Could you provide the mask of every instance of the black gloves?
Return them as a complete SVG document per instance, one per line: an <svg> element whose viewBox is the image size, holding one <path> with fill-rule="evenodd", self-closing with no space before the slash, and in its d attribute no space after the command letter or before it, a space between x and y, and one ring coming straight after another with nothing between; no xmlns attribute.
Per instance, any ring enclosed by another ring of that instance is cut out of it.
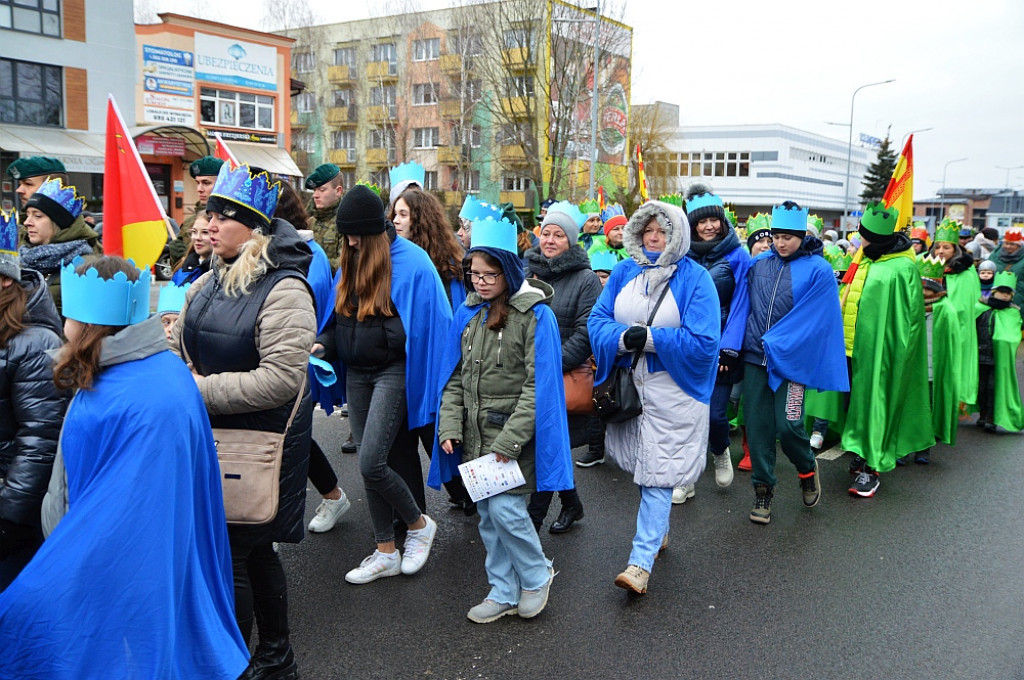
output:
<svg viewBox="0 0 1024 680"><path fill-rule="evenodd" d="M642 326L633 326L626 330L623 335L623 343L627 350L636 351L642 351L646 345L647 335L647 328Z"/></svg>
<svg viewBox="0 0 1024 680"><path fill-rule="evenodd" d="M740 359L738 353L732 350L720 350L719 365L719 371L723 370L733 374L740 366Z"/></svg>
<svg viewBox="0 0 1024 680"><path fill-rule="evenodd" d="M12 523L0 518L0 560L4 560L18 552L35 544L40 537L39 528Z"/></svg>

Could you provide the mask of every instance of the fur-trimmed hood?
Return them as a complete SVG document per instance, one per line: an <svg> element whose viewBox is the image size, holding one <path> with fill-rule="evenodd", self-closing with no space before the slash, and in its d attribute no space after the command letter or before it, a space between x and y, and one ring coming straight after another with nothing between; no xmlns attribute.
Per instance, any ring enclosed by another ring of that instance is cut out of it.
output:
<svg viewBox="0 0 1024 680"><path fill-rule="evenodd" d="M641 206L630 218L623 231L623 246L632 259L643 269L647 271L652 286L671 277L675 270L678 262L684 258L689 250L691 241L690 226L686 216L682 209L671 204L659 201L649 201ZM643 251L642 236L645 227L652 218L656 219L666 232L666 247L659 257L657 263L652 263Z"/></svg>

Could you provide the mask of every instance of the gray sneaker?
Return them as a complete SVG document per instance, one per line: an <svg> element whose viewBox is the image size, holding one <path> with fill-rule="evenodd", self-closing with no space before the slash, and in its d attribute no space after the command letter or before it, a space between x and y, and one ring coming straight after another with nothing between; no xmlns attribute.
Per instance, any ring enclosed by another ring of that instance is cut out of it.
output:
<svg viewBox="0 0 1024 680"><path fill-rule="evenodd" d="M813 471L805 474L798 474L804 505L807 507L813 507L817 505L821 496L821 488L817 462L815 460L815 467Z"/></svg>
<svg viewBox="0 0 1024 680"><path fill-rule="evenodd" d="M543 611L547 603L551 584L555 574L553 568L549 568L549 579L542 587L536 590L522 590L520 594L520 599L518 607L518 615L522 618L533 618Z"/></svg>
<svg viewBox="0 0 1024 680"><path fill-rule="evenodd" d="M493 600L485 599L484 601L470 609L467 616L472 622L483 624L490 623L506 615L513 615L517 613L519 608L515 605L504 603L499 603Z"/></svg>
<svg viewBox="0 0 1024 680"><path fill-rule="evenodd" d="M773 496L773 487L761 484L754 486L755 492L755 503L753 508L750 513L749 518L753 523L767 524L770 522L771 508L771 504Z"/></svg>

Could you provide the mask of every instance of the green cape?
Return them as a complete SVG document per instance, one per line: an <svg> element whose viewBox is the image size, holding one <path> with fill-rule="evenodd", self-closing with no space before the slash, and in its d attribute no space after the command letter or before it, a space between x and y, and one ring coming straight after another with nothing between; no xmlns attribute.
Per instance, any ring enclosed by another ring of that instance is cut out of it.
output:
<svg viewBox="0 0 1024 680"><path fill-rule="evenodd" d="M946 274L945 281L949 300L957 312L963 332L961 351L959 393L959 401L969 405L976 404L978 385L978 346L977 333L974 321L974 309L981 297L980 280L975 269L972 267L960 274Z"/></svg>
<svg viewBox="0 0 1024 680"><path fill-rule="evenodd" d="M957 436L959 416L960 382L964 373L961 363L963 355L962 350L966 327L961 323L959 315L948 296L935 302L932 307L932 340L931 344L932 376L932 420L934 436L940 442L955 446ZM977 355L975 350L974 366L977 378Z"/></svg>
<svg viewBox="0 0 1024 680"><path fill-rule="evenodd" d="M928 387L927 344L922 287L912 251L908 249L873 262L862 262L861 267L868 266L858 312L852 358L851 398L842 439L842 447L865 458L869 467L880 472L893 470L896 459L932 446L936 442L931 430L921 424L931 422Z"/></svg>
<svg viewBox="0 0 1024 680"><path fill-rule="evenodd" d="M1024 412L1016 372L1015 362L1017 349L1021 341L1022 321L1019 308L1014 307L1001 310L992 310L991 323L993 344L995 388L993 416L993 422L1007 430L1014 431L1024 430ZM975 308L976 317L992 308L979 302Z"/></svg>
<svg viewBox="0 0 1024 680"><path fill-rule="evenodd" d="M617 249L609 247L606 241L606 237L595 235L593 240L593 244L587 252L588 257L600 252L610 252L616 255L618 262L630 257L623 246Z"/></svg>

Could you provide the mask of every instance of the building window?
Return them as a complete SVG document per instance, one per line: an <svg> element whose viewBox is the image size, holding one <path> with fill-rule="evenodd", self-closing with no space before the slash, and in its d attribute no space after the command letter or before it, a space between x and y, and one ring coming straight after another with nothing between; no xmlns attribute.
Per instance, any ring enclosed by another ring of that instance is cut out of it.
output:
<svg viewBox="0 0 1024 680"><path fill-rule="evenodd" d="M315 67L315 55L311 52L304 53L296 53L293 57L293 69L298 73L309 73L314 71Z"/></svg>
<svg viewBox="0 0 1024 680"><path fill-rule="evenodd" d="M0 28L56 37L61 37L61 21L59 0L0 0Z"/></svg>
<svg viewBox="0 0 1024 680"><path fill-rule="evenodd" d="M479 56L483 54L483 41L481 35L468 28L462 28L449 33L450 48L452 53L464 56Z"/></svg>
<svg viewBox="0 0 1024 680"><path fill-rule="evenodd" d="M515 76L507 78L508 97L532 97L534 94L534 82L532 76Z"/></svg>
<svg viewBox="0 0 1024 680"><path fill-rule="evenodd" d="M308 92L303 92L295 97L295 108L298 113L311 113L315 108L315 94Z"/></svg>
<svg viewBox="0 0 1024 680"><path fill-rule="evenodd" d="M437 103L437 97L435 87L433 83L413 84L413 105L429 105Z"/></svg>
<svg viewBox="0 0 1024 680"><path fill-rule="evenodd" d="M311 153L315 152L316 142L315 135L308 132L298 132L293 133L292 142L293 150Z"/></svg>
<svg viewBox="0 0 1024 680"><path fill-rule="evenodd" d="M438 188L438 171L426 171L424 177L424 189L428 191L436 191Z"/></svg>
<svg viewBox="0 0 1024 680"><path fill-rule="evenodd" d="M202 87L200 102L202 123L206 124L256 130L274 130L274 97ZM309 93L304 93L297 97L298 110L303 113L303 97Z"/></svg>
<svg viewBox="0 0 1024 680"><path fill-rule="evenodd" d="M440 142L439 135L439 128L433 127L429 128L414 128L414 148L426 149L438 147Z"/></svg>
<svg viewBox="0 0 1024 680"><path fill-rule="evenodd" d="M506 176L508 175L502 177L502 191L526 191L530 186L530 178L519 176Z"/></svg>
<svg viewBox="0 0 1024 680"><path fill-rule="evenodd" d="M458 145L469 146L472 148L480 148L482 140L482 130L481 126L468 126L460 128L457 124L452 127L452 133L451 137L453 145Z"/></svg>
<svg viewBox="0 0 1024 680"><path fill-rule="evenodd" d="M388 162L393 164L396 160L395 129L391 128L374 128L369 131L368 148L378 149L383 148L388 150Z"/></svg>
<svg viewBox="0 0 1024 680"><path fill-rule="evenodd" d="M4 59L0 59L0 123L9 123L27 125L61 127L63 123L62 109L63 101L63 76L61 67Z"/></svg>
<svg viewBox="0 0 1024 680"><path fill-rule="evenodd" d="M464 170L461 179L461 188L468 193L474 193L479 191L480 185L480 172L477 170Z"/></svg>
<svg viewBox="0 0 1024 680"><path fill-rule="evenodd" d="M370 102L372 106L388 106L388 116L392 118L397 116L396 107L396 91L395 86L391 85L370 88Z"/></svg>
<svg viewBox="0 0 1024 680"><path fill-rule="evenodd" d="M467 103L480 101L482 94L482 84L480 79L473 79L471 80L454 80L451 85L452 89L452 93L455 98Z"/></svg>
<svg viewBox="0 0 1024 680"><path fill-rule="evenodd" d="M341 182L342 188L347 190L355 185L355 173L352 171L341 171Z"/></svg>
<svg viewBox="0 0 1024 680"><path fill-rule="evenodd" d="M413 40L413 61L431 61L439 59L440 51L440 38L429 38L431 39Z"/></svg>
<svg viewBox="0 0 1024 680"><path fill-rule="evenodd" d="M334 107L347 107L351 105L353 92L351 89L336 89L332 94Z"/></svg>
<svg viewBox="0 0 1024 680"><path fill-rule="evenodd" d="M528 130L522 124L508 124L499 127L496 134L496 143L500 146L507 146L523 144L527 138Z"/></svg>
<svg viewBox="0 0 1024 680"><path fill-rule="evenodd" d="M356 51L354 47L346 47L344 48L339 48L334 50L334 65L344 65L353 68L356 66Z"/></svg>
<svg viewBox="0 0 1024 680"><path fill-rule="evenodd" d="M504 43L505 49L528 48L532 53L533 47L533 31L529 28L521 27L506 30L504 33Z"/></svg>
<svg viewBox="0 0 1024 680"><path fill-rule="evenodd" d="M356 163L356 135L354 131L339 131L334 133L333 140L335 150L342 150L347 151L347 162L352 163Z"/></svg>
<svg viewBox="0 0 1024 680"><path fill-rule="evenodd" d="M370 182L386 190L390 188L390 174L388 169L386 168L372 172L370 176Z"/></svg>
<svg viewBox="0 0 1024 680"><path fill-rule="evenodd" d="M394 43L378 43L371 46L371 62L389 62L389 75L397 75L397 55Z"/></svg>

